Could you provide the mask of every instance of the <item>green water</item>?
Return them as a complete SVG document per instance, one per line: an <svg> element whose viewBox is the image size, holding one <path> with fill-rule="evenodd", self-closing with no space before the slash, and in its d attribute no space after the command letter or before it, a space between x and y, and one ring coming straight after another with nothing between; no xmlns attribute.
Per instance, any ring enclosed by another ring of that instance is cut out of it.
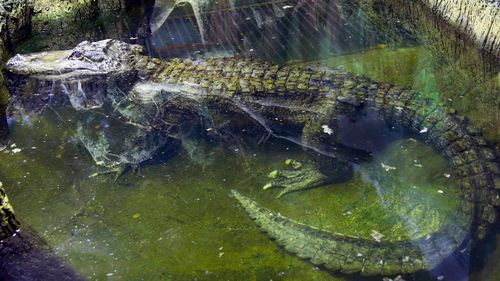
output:
<svg viewBox="0 0 500 281"><path fill-rule="evenodd" d="M1 153L1 173L19 217L43 235L61 256L66 257L83 275L96 280L251 280L343 280L341 276L333 276L281 250L259 230L228 194L232 188L250 196L265 206L302 222L333 231L369 238L373 230L380 232L388 239L415 238L437 230L457 208L458 196L453 180L446 178L448 171L444 160L428 147L413 140L401 140L392 144L373 163L360 166L353 180L343 184L334 184L288 195L279 200L275 198L278 190L260 190L269 171L279 168L287 158L304 159L305 155L302 150L289 144L271 141L260 147L249 151L244 159L219 147L213 147L212 164L203 168L193 163L184 152L166 162L142 167L138 174L127 174L115 184L111 178L87 178L97 169L88 155L71 141L72 129L65 127L54 113L49 111L38 120L32 119L32 126L17 124L13 127L12 140L21 151L14 154L10 148ZM361 175L385 178L379 184L385 196L379 196L374 185L362 180ZM407 216L415 218L414 224L404 224L401 219ZM388 172L382 168L381 163L397 168Z"/></svg>
<svg viewBox="0 0 500 281"><path fill-rule="evenodd" d="M277 200L278 189L262 190L269 172L283 167L284 160L291 158L306 161L307 157L302 149L290 143L273 139L262 145L249 147L243 156L199 140L194 145L205 147L205 152L193 160L182 149L174 156L159 163L141 166L139 173L129 173L115 183L111 177L88 178L99 169L75 137L75 121L79 118L72 109L50 108L41 116L22 121L19 115L12 127L11 143L16 145L0 152L0 174L19 218L43 235L58 254L68 259L78 271L91 280L366 280L362 278L326 272L284 251L262 233L229 195L231 189L236 189L268 208L301 222L331 231L373 239L371 235L375 230L389 240L414 239L432 233L454 218L453 214L460 208L456 182L446 176L451 173L445 160L428 146L410 138L393 142L380 153L373 162L358 166L353 180L291 194ZM436 80L430 62L433 56L421 48L413 47L400 49L378 48L357 54L335 57L322 62L331 66L340 66L352 72L364 74L375 79L411 88L434 98L439 98ZM427 280L424 273L418 280ZM386 171L383 166L396 168ZM22 150L13 154L15 147Z"/></svg>
<svg viewBox="0 0 500 281"><path fill-rule="evenodd" d="M373 162L359 166L353 179L343 184L334 184L288 195L276 200L277 189L264 191L260 188L267 182L266 175L273 170L282 168L286 159L307 160L302 149L290 143L273 139L257 147L249 147L244 155L233 153L222 147L214 146L199 140L197 145L205 145L207 152L194 161L183 150L162 163L142 166L138 173L129 173L115 183L111 177L87 177L99 169L75 138L75 111L52 108L39 117L33 117L27 122L17 122L12 127L11 142L17 145L0 153L1 175L19 217L43 235L60 255L67 258L80 273L94 280L346 280L347 276L331 274L285 252L263 234L229 195L231 188L249 196L268 208L299 221L328 230L370 239L373 230L383 234L385 239L404 239L421 237L437 230L452 218L459 201L455 181L446 177L450 172L444 159L427 146L412 139L399 140L389 145ZM393 56L400 55L400 60L415 61L422 51L418 48L392 51ZM357 68L368 67L371 58L380 56L361 54L357 61L368 61L365 65L357 63ZM370 52L388 53L384 48ZM386 171L381 164L396 168ZM20 152L12 153L18 147Z"/></svg>
<svg viewBox="0 0 500 281"><path fill-rule="evenodd" d="M229 194L231 189L236 189L266 207L298 221L332 231L372 239L371 235L375 230L389 240L416 238L432 233L454 218L454 213L459 209L457 187L445 160L428 146L411 139L398 140L383 149L373 162L357 166L353 180L340 184L333 184L276 198L280 189L262 190L269 172L281 168L288 158L308 161L305 152L295 145L272 138L262 145L248 147L243 155L198 139L193 145L205 148L205 153L195 155L195 160L182 150L172 157L154 164L140 166L138 173L129 173L115 182L110 176L88 178L99 169L75 138L75 114L70 110L54 108L22 122L19 116L12 127L11 144L16 144L0 153L0 175L19 218L39 232L59 254L69 260L78 272L92 280L381 280L381 277L364 278L327 272L286 252L263 234ZM442 57L420 46L403 43L403 46L381 45L351 54L323 57L318 61L291 61L300 64L320 63L421 92L454 108L468 117L494 142L500 139L497 86L500 82L498 75L476 84L474 72L440 62ZM496 250L478 271L471 274L473 280L493 280L500 275L496 265L500 259L500 251ZM31 51L46 48L51 38L33 37L18 48ZM430 280L423 274L415 276L416 280ZM487 244L486 248L491 252L495 245ZM97 39L105 35L97 32Z"/></svg>
<svg viewBox="0 0 500 281"><path fill-rule="evenodd" d="M0 153L1 174L18 216L44 236L59 254L69 260L80 273L92 280L359 280L362 278L329 273L285 252L263 234L229 195L231 188L249 196L264 206L298 221L332 231L371 239L373 231L383 234L385 239L395 240L422 237L437 230L452 218L459 207L456 183L445 175L450 174L445 160L426 145L411 139L398 140L391 144L371 163L358 166L353 180L291 194L276 200L277 189L262 191L268 172L283 167L284 160L291 158L305 161L307 157L302 149L290 143L273 139L257 147L251 147L242 155L198 140L208 151L194 161L183 151L160 163L141 166L139 173L128 173L116 183L111 177L88 178L99 169L75 138L75 111L53 108L41 115L12 125L11 143L16 144ZM415 88L431 96L435 91L428 65L421 66L418 62L429 57L420 47L391 50L382 48L355 55L340 57L325 62L335 66L341 65L351 71L364 73L380 80ZM402 62L403 67L390 71L391 61L384 65L376 63L383 56ZM412 83L415 76L422 77L430 82ZM381 164L396 168L386 171ZM22 150L13 154L15 147Z"/></svg>
<svg viewBox="0 0 500 281"><path fill-rule="evenodd" d="M366 76L378 81L382 81L420 92L432 99L440 101L448 107L456 109L460 114L468 117L476 127L480 128L485 136L498 145L500 141L500 117L499 113L500 101L500 75L497 71L492 73L481 68L486 66L472 59L466 62L471 69L463 68L459 63L453 64L442 63L443 57L421 46L417 47L393 48L381 44L378 48L350 55L328 58L320 61L319 63L334 67L342 67L350 72ZM454 60L454 56L450 55L447 59Z"/></svg>

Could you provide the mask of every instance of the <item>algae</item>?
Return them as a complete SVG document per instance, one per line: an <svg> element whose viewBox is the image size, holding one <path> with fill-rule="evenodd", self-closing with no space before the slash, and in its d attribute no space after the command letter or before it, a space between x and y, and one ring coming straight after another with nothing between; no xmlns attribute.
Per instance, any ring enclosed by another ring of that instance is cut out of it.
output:
<svg viewBox="0 0 500 281"><path fill-rule="evenodd" d="M58 114L50 110L40 117L24 117L25 122L14 123L11 140L21 151L15 154L12 147L1 153L0 169L2 177L10 188L8 192L19 216L45 236L58 254L68 258L77 269L91 280L137 280L141 279L160 280L268 280L349 280L344 276L331 274L317 269L280 249L263 235L229 194L230 189L235 188L255 198L264 205L302 222L334 231L371 238L372 231L380 232L388 239L422 236L436 230L441 223L448 221L458 207L454 181L445 177L448 172L444 160L425 145L407 139L392 144L371 164L361 165L357 170L355 179L344 184L335 184L288 195L279 200L275 198L278 191L262 191L260 187L268 172L287 159L304 159L305 155L301 149L284 142L273 140L260 148L247 150L246 162L242 162L239 157L213 145L210 162L203 162L204 169L185 152L167 161L143 167L138 174L128 174L115 184L111 178L88 178L97 168L84 149L79 149L74 138L76 118L71 111L56 109ZM378 193L373 183L366 180L369 176L383 183L383 197ZM385 172L380 162L396 166L396 170ZM411 222L402 220L400 216L410 216Z"/></svg>

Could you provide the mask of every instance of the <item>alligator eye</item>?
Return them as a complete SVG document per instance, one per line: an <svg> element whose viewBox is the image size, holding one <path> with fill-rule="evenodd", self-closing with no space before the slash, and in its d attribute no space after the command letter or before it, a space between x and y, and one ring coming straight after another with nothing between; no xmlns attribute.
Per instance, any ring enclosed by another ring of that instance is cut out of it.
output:
<svg viewBox="0 0 500 281"><path fill-rule="evenodd" d="M80 58L82 54L80 51L74 51L72 55L71 56L71 57L76 58Z"/></svg>

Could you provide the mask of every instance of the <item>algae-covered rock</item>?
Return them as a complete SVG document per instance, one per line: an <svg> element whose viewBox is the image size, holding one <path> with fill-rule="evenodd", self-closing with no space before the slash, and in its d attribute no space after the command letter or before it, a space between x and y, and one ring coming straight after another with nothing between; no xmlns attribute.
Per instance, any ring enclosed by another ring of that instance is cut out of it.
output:
<svg viewBox="0 0 500 281"><path fill-rule="evenodd" d="M25 53L46 50L54 50L67 48L85 40L92 41L108 38L120 39L126 41L138 37L139 30L144 31L148 19L147 12L149 6L153 5L154 0L143 0L139 1L125 0L75 0L71 1L59 0L52 1L48 0L38 0L33 2L34 14L32 20L32 32L29 39L16 45L16 52Z"/></svg>
<svg viewBox="0 0 500 281"><path fill-rule="evenodd" d="M500 9L498 1L483 0L479 1L475 0L451 0L437 1L425 0L424 3L439 14L445 20L459 31L471 39L482 49L493 54L500 55Z"/></svg>
<svg viewBox="0 0 500 281"><path fill-rule="evenodd" d="M0 181L0 220L1 224L0 237L2 244L0 251L0 280L83 280L69 265L61 260L54 253L47 243L34 231L29 227L23 226L21 230L20 224L15 215L14 210Z"/></svg>
<svg viewBox="0 0 500 281"><path fill-rule="evenodd" d="M16 41L22 38L27 35L30 31L31 23L31 19L33 11L32 6L32 0L5 0L0 3L0 17L5 19L6 32L7 32L6 36L12 41Z"/></svg>
<svg viewBox="0 0 500 281"><path fill-rule="evenodd" d="M26 36L30 30L31 24L32 8L30 0L23 0L19 1L11 0L6 0L1 2L0 3L0 67L3 65L8 55L7 49L10 44ZM6 121L5 110L9 100L9 95L5 80L1 72L0 73L0 138L3 139L7 133L8 129Z"/></svg>
<svg viewBox="0 0 500 281"><path fill-rule="evenodd" d="M32 6L31 0L22 0L18 1L14 0L5 0L0 2L0 65L2 65L7 55L6 50L11 44L23 38L29 33L31 28Z"/></svg>

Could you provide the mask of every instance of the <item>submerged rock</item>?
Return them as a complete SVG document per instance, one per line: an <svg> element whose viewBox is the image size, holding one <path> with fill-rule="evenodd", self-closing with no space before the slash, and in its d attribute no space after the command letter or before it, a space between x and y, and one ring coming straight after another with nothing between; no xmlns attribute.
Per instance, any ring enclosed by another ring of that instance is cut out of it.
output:
<svg viewBox="0 0 500 281"><path fill-rule="evenodd" d="M459 31L473 40L479 47L488 52L496 55L500 55L500 7L498 1L484 0L480 1L462 0L451 0L437 1L425 0L423 2L440 15L445 20Z"/></svg>
<svg viewBox="0 0 500 281"><path fill-rule="evenodd" d="M8 281L18 281L41 280L45 281L60 280L84 280L66 263L59 259L45 241L33 230L26 226L22 226L15 216L14 211L5 192L0 182L0 279Z"/></svg>
<svg viewBox="0 0 500 281"><path fill-rule="evenodd" d="M27 0L16 1L14 0L6 0L0 2L0 67L4 65L4 60L8 54L7 49L10 44L21 39L29 33L31 26L31 21L32 11L31 2ZM9 99L9 95L4 78L0 71L0 141L4 140L8 132L5 113Z"/></svg>

